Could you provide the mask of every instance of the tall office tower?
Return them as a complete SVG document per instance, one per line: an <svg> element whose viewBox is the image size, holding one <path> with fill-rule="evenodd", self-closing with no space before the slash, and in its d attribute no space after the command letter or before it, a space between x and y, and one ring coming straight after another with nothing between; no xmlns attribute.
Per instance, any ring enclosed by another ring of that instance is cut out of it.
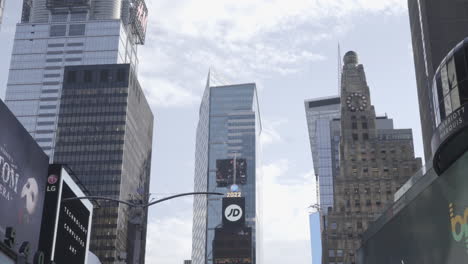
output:
<svg viewBox="0 0 468 264"><path fill-rule="evenodd" d="M69 165L92 195L103 196L126 201L130 200L135 202L147 199L149 191L153 122L153 116L133 69L130 64L66 66L65 69L58 124L55 154L55 162ZM96 254L103 263L119 263L126 258L126 263L144 264L146 233L147 211L140 212L141 216L131 211L127 205L112 203L102 203L93 216L90 250Z"/></svg>
<svg viewBox="0 0 468 264"><path fill-rule="evenodd" d="M320 214L318 211L309 214L310 235L311 247L312 264L321 264L322 255L321 236L322 233L320 227Z"/></svg>
<svg viewBox="0 0 468 264"><path fill-rule="evenodd" d="M432 79L437 68L449 51L453 48L468 35L468 27L466 26L468 22L468 2L457 0L408 0L409 15L412 37L412 42L415 66L419 103L425 158L426 162L432 158L431 145L431 140L435 127L435 119L433 98L432 91ZM447 99L447 103L450 104L450 99Z"/></svg>
<svg viewBox="0 0 468 264"><path fill-rule="evenodd" d="M333 158L332 160L333 144L331 130L331 121L335 118L339 118L341 114L340 105L340 97L326 97L328 98L323 98L308 100L305 101L306 116L308 127L314 170L319 187L318 190L319 194L318 200L322 214L326 215L329 209L333 208Z"/></svg>
<svg viewBox="0 0 468 264"><path fill-rule="evenodd" d="M85 65L127 63L136 71L138 63L137 53L138 44L144 44L147 12L144 0L24 0L21 23L17 24L6 94L6 104L53 161L56 141L56 131L62 85L64 67L70 65Z"/></svg>
<svg viewBox="0 0 468 264"><path fill-rule="evenodd" d="M258 152L259 136L261 132L261 125L259 107L257 98L256 85L252 83L248 84L228 85L217 86L211 81L213 77L210 73L200 107L196 139L195 164L195 191L211 191L227 193L245 200L245 226L249 231L242 234L247 235L251 246L247 249L250 253L245 263L262 263L261 188L261 177L256 173ZM223 224L223 198L215 197L195 196L194 203L192 253L192 264L214 264L219 262L214 259L213 251L215 235L220 234L217 239L222 240L220 228ZM229 253L234 253L238 248L232 246Z"/></svg>
<svg viewBox="0 0 468 264"><path fill-rule="evenodd" d="M93 194L128 200L133 199L138 200L149 192L149 157L147 153L152 139L145 133L151 133L152 118L136 79L138 62L137 53L139 44L144 44L146 27L147 9L144 0L23 0L21 23L17 24L6 94L6 104L49 156L51 162L68 163ZM143 262L145 224L139 232L134 221L128 221L127 208L115 205L106 205L96 211L92 234L91 247L104 263L115 263L125 258L136 263ZM126 64L126 66L105 66L101 69L97 66L85 67L85 65L100 65L117 64ZM70 87L76 88L76 95L70 99ZM81 66L86 68L72 68L65 73L66 66ZM136 240L131 249L128 245L127 239ZM63 92L64 80L70 83L65 84L68 93ZM146 217L143 212L142 218L146 224ZM58 118L61 110L66 111ZM74 79L81 84L73 84ZM135 127L142 130L135 132ZM58 128L61 134L57 135Z"/></svg>
<svg viewBox="0 0 468 264"><path fill-rule="evenodd" d="M332 211L327 214L328 224L322 243L324 263L356 263L356 251L360 246L360 238L370 222L383 212L384 207L393 201L393 194L406 182L409 177L421 167L421 159L414 156L412 133L411 129L393 129L392 121L385 117L381 118L376 117L374 107L371 103L369 90L363 66L358 63L356 52L349 51L345 56L342 76L341 105L341 117L340 122L341 132L340 141L339 174L334 176L334 205Z"/></svg>

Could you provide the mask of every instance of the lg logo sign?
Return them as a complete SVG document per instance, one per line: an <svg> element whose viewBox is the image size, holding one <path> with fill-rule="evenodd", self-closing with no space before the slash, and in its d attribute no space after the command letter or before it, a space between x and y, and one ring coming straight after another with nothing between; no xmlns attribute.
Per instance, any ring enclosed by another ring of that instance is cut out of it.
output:
<svg viewBox="0 0 468 264"><path fill-rule="evenodd" d="M231 222L235 222L241 219L243 213L242 209L239 205L233 204L231 205L229 205L225 210L224 214L226 219Z"/></svg>
<svg viewBox="0 0 468 264"><path fill-rule="evenodd" d="M58 176L54 175L50 175L48 178L48 183L51 185L52 185L56 184L58 180ZM57 190L56 186L51 186L47 186L47 190L45 191L50 192L55 192Z"/></svg>

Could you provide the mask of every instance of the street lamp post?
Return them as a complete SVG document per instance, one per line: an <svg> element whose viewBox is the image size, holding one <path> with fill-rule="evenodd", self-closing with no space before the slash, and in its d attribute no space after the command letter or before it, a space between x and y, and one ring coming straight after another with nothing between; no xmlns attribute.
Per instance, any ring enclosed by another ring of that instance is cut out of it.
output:
<svg viewBox="0 0 468 264"><path fill-rule="evenodd" d="M144 211L151 206L169 200L176 198L185 196L198 195L224 195L223 193L213 192L190 192L188 193L184 193L178 194L160 199L152 202L144 203L138 203L116 199L108 197L98 196L92 196L78 197L66 198L61 201L65 201L64 202L72 200L81 200L85 199L90 200L100 200L107 201L116 202L127 205L130 209L130 213L128 218L128 222L127 237L134 241L130 256L123 256L123 261L130 259L131 261L127 263L141 263L139 251L141 247L141 241L143 229L143 225ZM127 244L127 247L131 246Z"/></svg>

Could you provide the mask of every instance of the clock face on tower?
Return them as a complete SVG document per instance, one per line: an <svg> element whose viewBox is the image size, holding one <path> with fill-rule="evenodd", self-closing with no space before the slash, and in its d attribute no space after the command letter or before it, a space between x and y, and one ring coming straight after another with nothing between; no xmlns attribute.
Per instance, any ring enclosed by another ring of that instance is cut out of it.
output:
<svg viewBox="0 0 468 264"><path fill-rule="evenodd" d="M362 93L352 93L347 97L346 102L347 106L349 110L353 112L360 111L364 111L367 107L367 98L366 96L361 94Z"/></svg>

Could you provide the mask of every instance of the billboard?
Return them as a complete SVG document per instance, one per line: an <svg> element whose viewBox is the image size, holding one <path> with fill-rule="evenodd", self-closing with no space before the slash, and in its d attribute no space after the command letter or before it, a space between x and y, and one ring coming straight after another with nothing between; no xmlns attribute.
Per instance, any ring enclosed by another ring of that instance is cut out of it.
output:
<svg viewBox="0 0 468 264"><path fill-rule="evenodd" d="M236 229L216 228L215 231L215 236L213 242L213 254L214 264L249 264L253 263L252 236L252 229L249 227L241 227Z"/></svg>
<svg viewBox="0 0 468 264"><path fill-rule="evenodd" d="M148 16L148 10L146 4L144 0L133 0L131 4L130 11L130 21L133 31L133 32L137 37L137 44L144 44L146 35L147 24Z"/></svg>
<svg viewBox="0 0 468 264"><path fill-rule="evenodd" d="M31 261L34 254L38 248L39 237L45 193L48 163L48 158L30 135L13 115L2 101L0 101L0 202L0 234L2 239L7 227L13 227L16 232L16 244L20 245L24 242L29 242L30 249L29 260Z"/></svg>
<svg viewBox="0 0 468 264"><path fill-rule="evenodd" d="M247 164L245 159L221 159L216 161L216 181L218 187L225 187L234 184L238 184L245 185L247 182L247 176L246 174ZM234 178L234 170L235 172L235 181Z"/></svg>
<svg viewBox="0 0 468 264"><path fill-rule="evenodd" d="M55 263L80 264L86 263L86 260L89 247L90 232L92 216L92 204L87 200L78 200L62 201L65 199L86 196L76 182L76 179L71 176L63 166L55 164L50 165L46 191L46 203L44 208L43 223L41 230L40 243L40 247L45 256L45 260L55 261Z"/></svg>
<svg viewBox="0 0 468 264"><path fill-rule="evenodd" d="M396 213L374 234L365 241L359 252L359 264L368 264L377 263L381 264L422 263L429 264L452 263L465 263L468 258L468 177L468 151L460 158L446 171L433 181L429 186L419 193L410 194L411 188L407 195L415 195L414 199Z"/></svg>
<svg viewBox="0 0 468 264"><path fill-rule="evenodd" d="M228 198L226 197L222 199L222 207L223 217L222 219L223 227L242 227L245 223L245 197L235 198Z"/></svg>

